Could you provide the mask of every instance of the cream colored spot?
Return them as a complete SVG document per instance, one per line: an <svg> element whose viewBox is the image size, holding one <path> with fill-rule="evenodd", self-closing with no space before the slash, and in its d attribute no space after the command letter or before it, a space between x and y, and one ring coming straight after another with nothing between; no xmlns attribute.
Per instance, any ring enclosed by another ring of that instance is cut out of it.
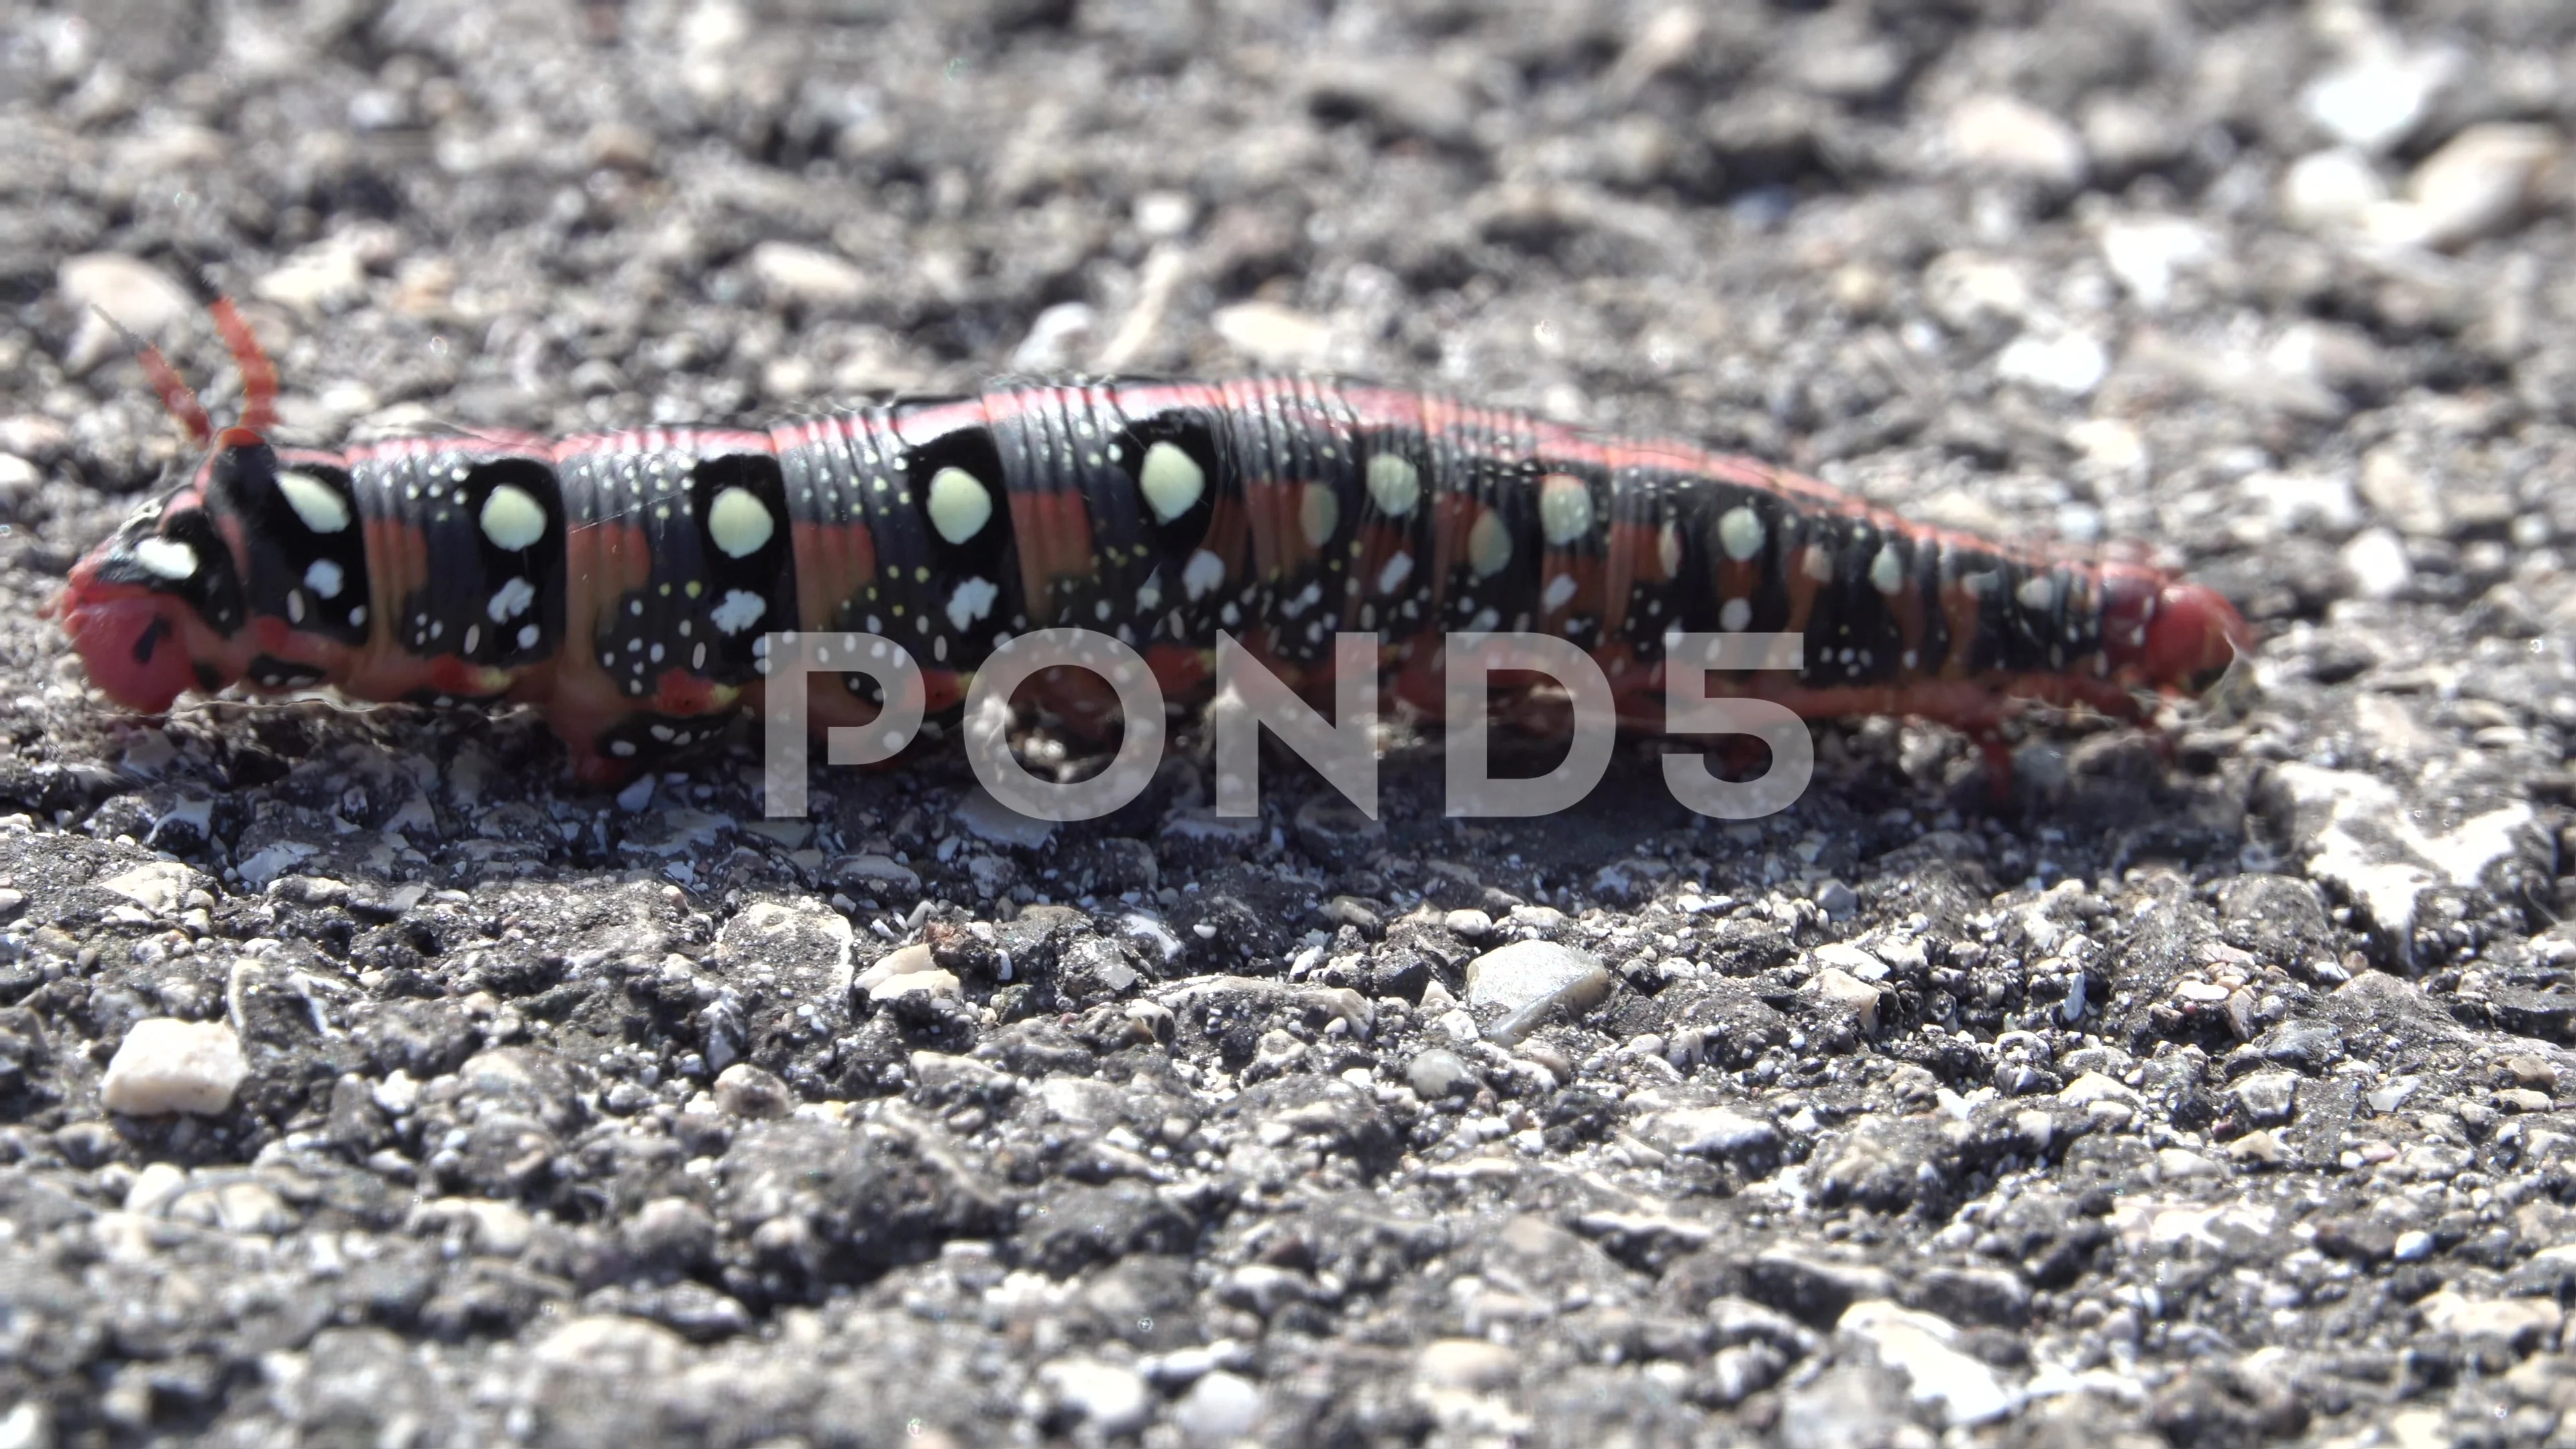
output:
<svg viewBox="0 0 2576 1449"><path fill-rule="evenodd" d="M1551 579L1542 594L1542 607L1551 612L1563 609L1574 597L1578 590L1577 582L1571 574L1559 573Z"/></svg>
<svg viewBox="0 0 2576 1449"><path fill-rule="evenodd" d="M1719 520L1719 538L1722 549L1729 559L1741 562L1751 559L1763 549L1766 539L1766 529L1758 516L1750 507L1740 506L1727 511Z"/></svg>
<svg viewBox="0 0 2576 1449"><path fill-rule="evenodd" d="M1674 525L1666 524L1658 534L1658 557L1664 576L1670 578L1678 576L1683 559L1683 546L1679 530Z"/></svg>
<svg viewBox="0 0 2576 1449"><path fill-rule="evenodd" d="M1467 542L1468 560L1472 571L1479 578L1488 577L1499 572L1510 563L1514 545L1507 527L1498 513L1488 510L1479 514L1470 530Z"/></svg>
<svg viewBox="0 0 2576 1449"><path fill-rule="evenodd" d="M184 542L158 537L148 537L135 544L132 551L136 562L153 574L171 580L184 580L195 576L199 566L199 559L194 549Z"/></svg>
<svg viewBox="0 0 2576 1449"><path fill-rule="evenodd" d="M767 545L776 532L776 521L767 505L747 488L733 487L720 491L709 506L707 520L709 539L728 557L739 559L751 556Z"/></svg>
<svg viewBox="0 0 2576 1449"><path fill-rule="evenodd" d="M976 536L991 519L995 507L989 491L975 476L960 467L939 468L928 486L927 511L934 530L951 545L961 545Z"/></svg>
<svg viewBox="0 0 2576 1449"><path fill-rule="evenodd" d="M1873 559L1870 569L1870 580L1882 594L1895 595L1904 587L1904 573L1903 564L1894 545L1890 543L1883 546Z"/></svg>
<svg viewBox="0 0 2576 1449"><path fill-rule="evenodd" d="M1591 494L1580 479L1565 474L1551 474L1542 479L1539 503L1539 510L1543 536L1550 545L1563 547L1589 536L1593 524L1595 511Z"/></svg>
<svg viewBox="0 0 2576 1449"><path fill-rule="evenodd" d="M1419 501L1422 489L1419 471L1412 463L1401 457L1390 454L1376 454L1369 459L1366 469L1366 484L1371 498L1381 512L1391 517L1401 517L1410 513Z"/></svg>
<svg viewBox="0 0 2576 1449"><path fill-rule="evenodd" d="M479 523L484 536L495 547L505 551L519 551L531 547L543 537L546 529L545 510L532 495L515 485L504 484L494 488L487 496L480 510Z"/></svg>
<svg viewBox="0 0 2576 1449"><path fill-rule="evenodd" d="M1311 548L1321 549L1333 538L1339 524L1339 498L1329 486L1319 483L1308 483L1302 490L1299 508L1300 533Z"/></svg>
<svg viewBox="0 0 2576 1449"><path fill-rule="evenodd" d="M2046 610L2053 606L2056 596L2055 580L2045 573L2026 579L2016 590L2016 598L2023 607L2033 610Z"/></svg>
<svg viewBox="0 0 2576 1449"><path fill-rule="evenodd" d="M1180 447L1170 442L1156 442L1147 449L1140 465L1139 487L1157 520L1167 524L1189 512L1199 502L1205 491L1205 470Z"/></svg>
<svg viewBox="0 0 2576 1449"><path fill-rule="evenodd" d="M1819 583L1831 582L1834 577L1833 561L1830 552L1820 545L1810 545L1803 551L1802 568L1809 578Z"/></svg>
<svg viewBox="0 0 2576 1449"><path fill-rule="evenodd" d="M1720 619L1721 629L1730 632L1740 632L1749 625L1751 618L1751 608L1748 600L1741 598L1725 600L1721 608Z"/></svg>
<svg viewBox="0 0 2576 1449"><path fill-rule="evenodd" d="M349 528L352 517L347 502L326 482L309 474L288 470L276 475L279 488L293 512L308 530L317 534L334 534Z"/></svg>

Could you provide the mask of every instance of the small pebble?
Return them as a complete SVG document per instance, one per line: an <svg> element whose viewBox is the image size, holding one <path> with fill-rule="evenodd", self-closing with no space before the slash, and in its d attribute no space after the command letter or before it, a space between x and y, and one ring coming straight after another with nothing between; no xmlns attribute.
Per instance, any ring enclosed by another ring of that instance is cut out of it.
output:
<svg viewBox="0 0 2576 1449"><path fill-rule="evenodd" d="M130 1028L106 1070L101 1086L102 1103L111 1111L142 1117L176 1112L213 1116L227 1111L250 1070L234 1030L224 1022L191 1022L168 1018L147 1018Z"/></svg>
<svg viewBox="0 0 2576 1449"><path fill-rule="evenodd" d="M870 285L866 272L847 260L826 251L769 239L754 246L748 259L749 271L767 293L779 301L810 306L846 306L865 298Z"/></svg>
<svg viewBox="0 0 2576 1449"><path fill-rule="evenodd" d="M2468 128L2419 165L2408 177L2406 200L2374 210L2369 225L2374 241L2450 250L2509 229L2530 210L2564 153L2565 145L2555 129L2536 124L2492 123Z"/></svg>
<svg viewBox="0 0 2576 1449"><path fill-rule="evenodd" d="M2388 599L2403 591L2413 579L2413 570L2402 541L2393 530L2377 526L2358 535L2340 551L2342 562L2356 594L2366 599Z"/></svg>
<svg viewBox="0 0 2576 1449"><path fill-rule="evenodd" d="M1578 1013L1600 1002L1610 989L1611 977L1591 954L1550 942L1533 940L1513 943L1481 955L1467 965L1467 1007L1480 1021L1492 1019L1486 1037L1506 1046L1514 1044L1554 1013Z"/></svg>
<svg viewBox="0 0 2576 1449"><path fill-rule="evenodd" d="M1407 1066L1407 1081L1416 1095L1425 1101L1438 1101L1474 1088L1481 1080L1470 1065L1454 1051L1435 1047L1416 1054Z"/></svg>
<svg viewBox="0 0 2576 1449"><path fill-rule="evenodd" d="M1967 169L2065 190L2081 182L2088 163L2083 138L2068 124L2050 112L2007 94L1986 94L1969 98L1954 109L1947 122L1947 138L1952 153Z"/></svg>
<svg viewBox="0 0 2576 1449"><path fill-rule="evenodd" d="M1221 1446L1252 1436L1259 1422L1262 1404L1259 1386L1238 1375L1218 1369L1201 1377L1175 1405L1171 1416L1185 1443L1194 1446Z"/></svg>
<svg viewBox="0 0 2576 1449"><path fill-rule="evenodd" d="M2430 1233L2420 1230L2409 1230L2398 1235L2393 1246L2393 1256L2400 1261L2419 1261L2430 1256L2435 1249L2435 1241Z"/></svg>
<svg viewBox="0 0 2576 1449"><path fill-rule="evenodd" d="M1483 940L1493 932L1493 921L1486 912L1469 908L1449 911L1443 918L1444 927L1452 934L1464 940Z"/></svg>
<svg viewBox="0 0 2576 1449"><path fill-rule="evenodd" d="M1427 1388L1484 1392L1508 1387L1518 1375L1521 1356L1510 1348L1479 1339L1448 1338L1435 1340L1425 1345L1417 1358L1416 1379Z"/></svg>
<svg viewBox="0 0 2576 1449"><path fill-rule="evenodd" d="M1061 1408L1070 1416L1095 1428L1102 1435L1113 1437L1137 1433L1150 1421L1157 1400L1144 1377L1130 1368L1093 1359L1076 1357L1055 1360L1040 1367L1037 1377L1053 1391Z"/></svg>
<svg viewBox="0 0 2576 1449"><path fill-rule="evenodd" d="M719 1074L713 1085L716 1103L727 1114L750 1120L770 1120L787 1116L795 1103L784 1082L771 1072L750 1063L734 1063Z"/></svg>

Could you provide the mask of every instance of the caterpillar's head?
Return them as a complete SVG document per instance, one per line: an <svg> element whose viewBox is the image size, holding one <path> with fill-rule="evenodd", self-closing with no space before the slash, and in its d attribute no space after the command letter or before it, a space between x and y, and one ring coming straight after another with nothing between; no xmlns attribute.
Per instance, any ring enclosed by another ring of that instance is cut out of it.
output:
<svg viewBox="0 0 2576 1449"><path fill-rule="evenodd" d="M2107 579L2103 626L2106 649L2123 676L2135 683L2170 694L2201 696L2212 691L2251 650L2251 632L2240 613L2222 594L2204 584L2173 580L2143 569L2116 571Z"/></svg>
<svg viewBox="0 0 2576 1449"><path fill-rule="evenodd" d="M119 704L157 714L190 687L211 691L227 683L222 670L207 661L218 638L239 629L244 617L243 599L230 551L203 505L203 475L140 508L110 537L75 565L56 610L92 681ZM267 449L254 435L228 429L224 447Z"/></svg>
<svg viewBox="0 0 2576 1449"><path fill-rule="evenodd" d="M2163 687L2180 689L2195 696L2210 692L2250 649L2251 634L2241 614L2225 597L2202 583L2174 582L2159 591L2155 613L2147 623L2143 663L2148 677Z"/></svg>
<svg viewBox="0 0 2576 1449"><path fill-rule="evenodd" d="M74 566L56 611L94 683L118 702L145 712L159 713L191 687L212 691L229 682L223 669L207 661L216 639L239 630L244 618L243 596L232 554L203 505L209 476L247 464L274 468L274 457L260 431L274 422L278 374L230 298L213 301L209 312L241 372L245 402L239 423L218 433L203 405L158 349L134 339L137 359L168 410L212 455L187 483L143 506L112 536Z"/></svg>

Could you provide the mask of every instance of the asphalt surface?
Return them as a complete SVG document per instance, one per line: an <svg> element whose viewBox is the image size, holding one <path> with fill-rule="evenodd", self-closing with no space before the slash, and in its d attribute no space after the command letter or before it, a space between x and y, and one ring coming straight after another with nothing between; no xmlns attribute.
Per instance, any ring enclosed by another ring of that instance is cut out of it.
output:
<svg viewBox="0 0 2576 1449"><path fill-rule="evenodd" d="M2576 12L2555 3L2282 6L2231 0L1839 5L984 3L7 3L0 10L0 1445L1299 1443L2505 1445L2576 1438L2576 1362L2559 1345L2576 1274L2576 937L2566 929L2576 514ZM990 814L953 746L880 774L818 773L812 821L763 822L747 748L616 796L577 788L531 717L199 700L147 721L90 692L44 609L64 572L188 452L97 307L164 345L221 409L235 385L194 293L201 271L241 298L284 370L290 440L439 425L579 429L750 416L872 390L958 388L1003 371L1328 369L1761 453L1936 523L2150 555L2229 591L2263 632L2250 706L2177 715L2161 740L2083 720L2032 720L2010 810L1985 806L1973 751L1939 727L1883 719L1819 728L1817 788L1768 822L1697 822L1633 744L1584 808L1540 823L1445 820L1436 747L1399 735L1375 828L1284 768L1257 825L1215 820L1196 733L1130 811L1039 835Z"/></svg>

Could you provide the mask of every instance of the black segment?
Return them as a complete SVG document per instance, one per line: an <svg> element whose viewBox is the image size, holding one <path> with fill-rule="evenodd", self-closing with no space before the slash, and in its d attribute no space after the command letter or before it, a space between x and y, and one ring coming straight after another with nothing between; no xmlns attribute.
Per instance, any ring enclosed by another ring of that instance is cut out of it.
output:
<svg viewBox="0 0 2576 1449"><path fill-rule="evenodd" d="M363 521L348 472L318 465L282 465L274 451L262 444L224 448L214 458L209 485L218 505L240 521L248 559L247 588L249 609L257 616L283 618L295 629L352 646L364 643L372 626L366 610L370 594ZM309 499L316 491L327 496L318 521L333 527L316 528L299 512L288 492L288 474Z"/></svg>

